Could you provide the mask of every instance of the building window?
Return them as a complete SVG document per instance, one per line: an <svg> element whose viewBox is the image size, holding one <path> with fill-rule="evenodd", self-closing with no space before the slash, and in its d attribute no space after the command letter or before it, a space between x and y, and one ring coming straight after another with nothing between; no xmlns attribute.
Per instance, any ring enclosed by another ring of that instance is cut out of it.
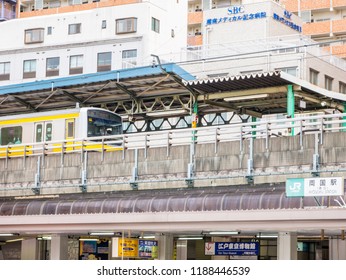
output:
<svg viewBox="0 0 346 280"><path fill-rule="evenodd" d="M277 71L281 71L291 75L293 76L297 76L297 67L283 67L285 68L276 69Z"/></svg>
<svg viewBox="0 0 346 280"><path fill-rule="evenodd" d="M25 30L25 43L28 44L36 43L40 43L44 41L44 30L43 28L39 28L37 29L33 29Z"/></svg>
<svg viewBox="0 0 346 280"><path fill-rule="evenodd" d="M51 35L52 33L52 27L50 26L48 27L47 28L47 35Z"/></svg>
<svg viewBox="0 0 346 280"><path fill-rule="evenodd" d="M153 17L152 18L151 23L151 27L152 31L159 33L160 33L160 21L157 19Z"/></svg>
<svg viewBox="0 0 346 280"><path fill-rule="evenodd" d="M36 76L36 60L34 59L32 60L25 60L23 64L23 77L24 79L29 78L35 78Z"/></svg>
<svg viewBox="0 0 346 280"><path fill-rule="evenodd" d="M59 68L60 58L58 57L54 57L52 58L47 58L46 63L46 76L49 77L54 76L58 76L59 74Z"/></svg>
<svg viewBox="0 0 346 280"><path fill-rule="evenodd" d="M1 63L0 64L0 81L7 80L11 79L10 78L10 62L3 62Z"/></svg>
<svg viewBox="0 0 346 280"><path fill-rule="evenodd" d="M137 18L127 18L123 19L120 19L116 20L116 34L131 33L136 32L137 30Z"/></svg>
<svg viewBox="0 0 346 280"><path fill-rule="evenodd" d="M69 24L68 30L68 34L77 34L81 33L81 24L79 23L77 24Z"/></svg>
<svg viewBox="0 0 346 280"><path fill-rule="evenodd" d="M318 76L319 72L313 69L310 69L310 83L315 84L313 85L318 85Z"/></svg>
<svg viewBox="0 0 346 280"><path fill-rule="evenodd" d="M329 90L330 91L332 90L333 78L329 76L325 75L325 89Z"/></svg>
<svg viewBox="0 0 346 280"><path fill-rule="evenodd" d="M83 72L83 55L76 55L74 56L70 56L70 61L69 74L82 74Z"/></svg>
<svg viewBox="0 0 346 280"><path fill-rule="evenodd" d="M97 60L97 72L108 71L112 70L111 69L111 61L112 53L110 52L106 52L102 53L98 53Z"/></svg>
<svg viewBox="0 0 346 280"><path fill-rule="evenodd" d="M123 50L122 53L122 67L123 69L135 67L137 64L137 49L133 49L129 50Z"/></svg>
<svg viewBox="0 0 346 280"><path fill-rule="evenodd" d="M346 94L346 84L342 82L339 82L339 92L345 94Z"/></svg>
<svg viewBox="0 0 346 280"><path fill-rule="evenodd" d="M107 25L107 21L106 20L102 20L101 28L104 29L106 29Z"/></svg>

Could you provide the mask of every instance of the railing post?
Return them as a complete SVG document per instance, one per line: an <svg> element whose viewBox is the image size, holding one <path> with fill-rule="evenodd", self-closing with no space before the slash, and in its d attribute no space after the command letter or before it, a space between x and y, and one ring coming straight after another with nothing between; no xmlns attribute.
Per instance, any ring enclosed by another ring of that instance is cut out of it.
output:
<svg viewBox="0 0 346 280"><path fill-rule="evenodd" d="M84 162L82 162L81 178L81 182L80 186L79 186L83 193L87 191L87 168L88 154L86 150L84 157Z"/></svg>
<svg viewBox="0 0 346 280"><path fill-rule="evenodd" d="M41 167L41 158L42 157L38 156L37 161L37 171L35 175L34 188L33 186L32 190L36 195L39 194L40 194L41 182L40 173Z"/></svg>
<svg viewBox="0 0 346 280"><path fill-rule="evenodd" d="M137 190L138 188L138 181L137 183L138 177L138 149L136 149L134 150L135 154L135 164L132 170L132 177L130 181L130 185L133 190Z"/></svg>

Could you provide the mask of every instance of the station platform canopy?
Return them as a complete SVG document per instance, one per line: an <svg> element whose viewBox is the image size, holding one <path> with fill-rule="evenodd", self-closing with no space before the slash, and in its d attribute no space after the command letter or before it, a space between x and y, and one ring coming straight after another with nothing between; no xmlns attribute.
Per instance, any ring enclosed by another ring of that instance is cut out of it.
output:
<svg viewBox="0 0 346 280"><path fill-rule="evenodd" d="M13 114L22 114L42 111L62 109L75 107L77 103L81 107L100 107L108 109L122 115L125 120L142 120L178 116L191 115L194 101L198 101L198 114L203 115L211 113L228 112L248 115L260 118L265 114L285 113L287 109L287 85L292 85L295 96L295 108L300 111L313 111L327 109L333 109L343 112L346 95L326 90L283 72L264 72L245 75L221 77L197 80L182 68L174 63L150 66L80 75L2 86L0 88L0 116L7 116Z"/></svg>

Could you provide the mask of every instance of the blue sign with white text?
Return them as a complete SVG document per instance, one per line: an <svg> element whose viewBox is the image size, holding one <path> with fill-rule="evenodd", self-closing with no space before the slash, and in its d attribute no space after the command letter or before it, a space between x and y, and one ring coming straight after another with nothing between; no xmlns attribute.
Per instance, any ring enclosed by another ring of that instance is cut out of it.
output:
<svg viewBox="0 0 346 280"><path fill-rule="evenodd" d="M259 254L259 242L215 242L215 255L227 255L246 256L258 256Z"/></svg>

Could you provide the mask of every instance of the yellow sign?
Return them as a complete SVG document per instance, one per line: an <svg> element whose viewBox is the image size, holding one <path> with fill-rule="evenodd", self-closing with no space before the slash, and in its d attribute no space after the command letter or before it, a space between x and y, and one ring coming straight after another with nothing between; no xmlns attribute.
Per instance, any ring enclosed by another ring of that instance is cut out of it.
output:
<svg viewBox="0 0 346 280"><path fill-rule="evenodd" d="M115 257L136 258L138 257L138 239L130 238L112 238L112 256Z"/></svg>

